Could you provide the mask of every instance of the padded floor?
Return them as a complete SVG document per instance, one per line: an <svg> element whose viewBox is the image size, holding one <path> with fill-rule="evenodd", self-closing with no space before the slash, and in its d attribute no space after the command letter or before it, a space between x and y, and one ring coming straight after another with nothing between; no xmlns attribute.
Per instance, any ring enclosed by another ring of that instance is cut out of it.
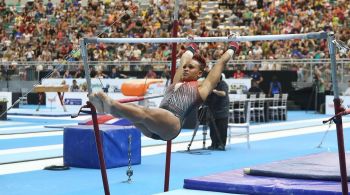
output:
<svg viewBox="0 0 350 195"><path fill-rule="evenodd" d="M22 109L18 108L20 109L12 109L7 112L8 115L12 115L27 116L37 116L54 117L71 116L72 114L76 114L78 112L76 111L70 111L64 112L63 109L55 109L53 110L45 108L41 108L38 112L34 109Z"/></svg>
<svg viewBox="0 0 350 195"><path fill-rule="evenodd" d="M244 173L251 175L276 177L298 179L313 179L318 180L337 181L341 181L339 163L338 153L332 152L326 152L324 153L314 154L281 161L274 162L267 164L255 166L251 168L247 168ZM347 152L346 157L347 167L350 167L350 154ZM348 174L348 181L349 179L349 172Z"/></svg>
<svg viewBox="0 0 350 195"><path fill-rule="evenodd" d="M307 194L315 194L313 195L327 194L331 195L336 194L342 194L341 187L340 178L338 157L337 153L326 152L324 153L314 154L282 161L278 161L271 163L260 165L250 168L250 172L255 174L260 173L265 173L261 176L244 174L243 169L235 170L196 178L190 179L185 179L184 188L190 189L214 191L230 193L253 194L274 194L278 195L289 194L296 194L300 195ZM349 167L350 156L347 153L347 167Z"/></svg>
<svg viewBox="0 0 350 195"><path fill-rule="evenodd" d="M261 176L257 176L245 175L242 169L238 169L240 170L235 170L211 175L189 179L185 179L184 184L184 188L188 189L199 190L203 190L221 192L241 194L264 195L288 195L292 194L301 195L342 195L340 182L330 181L306 180L296 179L278 178Z"/></svg>

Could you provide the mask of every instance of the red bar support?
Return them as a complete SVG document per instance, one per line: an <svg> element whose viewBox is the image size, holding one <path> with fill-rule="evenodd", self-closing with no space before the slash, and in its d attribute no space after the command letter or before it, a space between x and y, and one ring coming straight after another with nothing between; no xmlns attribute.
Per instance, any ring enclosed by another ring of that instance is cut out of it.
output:
<svg viewBox="0 0 350 195"><path fill-rule="evenodd" d="M100 167L103 183L103 184L105 195L110 195L108 180L106 171L106 167L105 163L104 156L102 148L102 144L101 139L99 127L97 117L96 109L93 105L93 104L88 101L87 103L87 107L91 109L91 112L94 130L95 135L95 139L98 153Z"/></svg>
<svg viewBox="0 0 350 195"><path fill-rule="evenodd" d="M164 188L164 192L165 192L169 191L170 173L171 152L172 141L170 139L168 142L167 140L166 158L165 171ZM171 83L173 83L173 79L176 71L176 61L177 47L177 43L173 43L172 46L172 57L171 76ZM176 19L175 18L173 26L172 37L177 37L178 25L178 20Z"/></svg>
<svg viewBox="0 0 350 195"><path fill-rule="evenodd" d="M338 145L338 152L340 167L341 179L342 189L343 195L347 195L348 193L348 181L347 177L346 160L345 154L344 137L343 132L342 117L343 116L339 115L335 117L336 122L336 126ZM333 102L334 102L335 113L336 115L343 111L343 109L341 106L341 102L339 98L334 98Z"/></svg>

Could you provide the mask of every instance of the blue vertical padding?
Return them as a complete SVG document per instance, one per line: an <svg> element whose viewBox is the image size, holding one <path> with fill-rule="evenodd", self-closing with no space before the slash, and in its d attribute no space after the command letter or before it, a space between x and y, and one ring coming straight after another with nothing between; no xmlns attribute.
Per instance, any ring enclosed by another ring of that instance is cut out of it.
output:
<svg viewBox="0 0 350 195"><path fill-rule="evenodd" d="M133 165L141 163L141 132L133 126L132 126L99 125L102 142L106 168L112 168L126 166L128 165L128 151L129 143L128 138L131 134L131 164ZM64 163L66 166L86 168L100 168L97 150L93 128L91 125L79 125L75 126L71 126L64 128Z"/></svg>

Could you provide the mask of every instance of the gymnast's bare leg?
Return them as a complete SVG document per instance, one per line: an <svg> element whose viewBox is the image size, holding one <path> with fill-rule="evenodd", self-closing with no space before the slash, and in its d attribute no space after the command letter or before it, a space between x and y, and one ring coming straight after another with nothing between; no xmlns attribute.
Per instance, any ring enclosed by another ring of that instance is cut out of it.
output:
<svg viewBox="0 0 350 195"><path fill-rule="evenodd" d="M144 135L149 137L153 134L157 134L159 136L164 140L169 140L177 136L181 128L180 124L180 120L175 115L168 111L164 109L160 108L150 108L144 107L130 103L124 104L114 100L102 92L98 92L93 94L89 96L89 99L96 108L98 112L109 113L116 117L121 117L126 118L133 122L136 127L139 128Z"/></svg>

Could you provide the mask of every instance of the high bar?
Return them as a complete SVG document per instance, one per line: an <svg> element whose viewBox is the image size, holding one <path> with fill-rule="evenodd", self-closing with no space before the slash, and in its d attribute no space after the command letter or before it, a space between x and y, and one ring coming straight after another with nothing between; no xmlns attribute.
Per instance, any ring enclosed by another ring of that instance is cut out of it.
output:
<svg viewBox="0 0 350 195"><path fill-rule="evenodd" d="M258 41L288 40L297 39L327 39L327 32L321 31L323 32L313 32L302 34L290 34L270 35L266 35L244 36L233 36L229 38L227 37L193 37L193 39L185 38L96 38L98 37L92 38L84 38L84 43L175 43L198 42L226 42L235 41L239 42Z"/></svg>

